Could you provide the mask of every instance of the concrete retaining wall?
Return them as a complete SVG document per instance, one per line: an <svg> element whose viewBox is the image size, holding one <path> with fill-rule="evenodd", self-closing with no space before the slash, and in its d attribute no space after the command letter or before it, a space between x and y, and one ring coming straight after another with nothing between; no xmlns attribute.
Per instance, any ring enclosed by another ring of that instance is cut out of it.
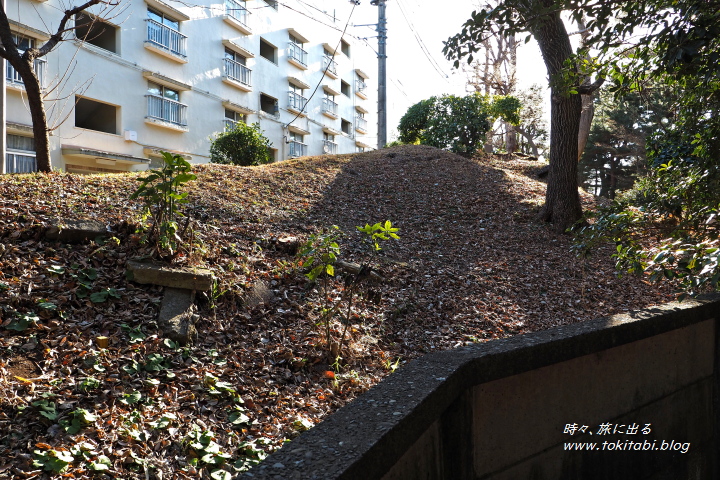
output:
<svg viewBox="0 0 720 480"><path fill-rule="evenodd" d="M405 366L340 411L272 455L243 478L389 480L412 479L521 479L636 479L663 480L720 478L718 443L718 403L720 361L717 355L720 296L714 296L616 316L428 355Z"/></svg>

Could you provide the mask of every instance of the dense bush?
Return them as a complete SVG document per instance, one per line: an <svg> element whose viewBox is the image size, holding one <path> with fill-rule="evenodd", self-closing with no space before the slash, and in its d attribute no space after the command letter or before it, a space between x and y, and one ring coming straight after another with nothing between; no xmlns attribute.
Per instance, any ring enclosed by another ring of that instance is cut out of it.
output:
<svg viewBox="0 0 720 480"><path fill-rule="evenodd" d="M269 163L271 159L268 149L272 145L265 136L257 123L249 125L238 121L233 129L229 129L217 135L212 141L210 151L211 163L230 164L242 166L251 166Z"/></svg>
<svg viewBox="0 0 720 480"><path fill-rule="evenodd" d="M410 107L400 121L398 128L400 135L399 140L405 143L421 143L452 151L456 153L473 153L484 143L486 135L497 118L502 118L510 124L519 124L519 112L521 105L518 99L509 96L497 97L484 96L476 93L464 97L445 95L424 100Z"/></svg>
<svg viewBox="0 0 720 480"><path fill-rule="evenodd" d="M398 127L399 135L398 140L405 144L413 144L420 143L422 134L426 128L433 106L436 101L436 97L432 97L428 99L423 100L410 107L401 119Z"/></svg>

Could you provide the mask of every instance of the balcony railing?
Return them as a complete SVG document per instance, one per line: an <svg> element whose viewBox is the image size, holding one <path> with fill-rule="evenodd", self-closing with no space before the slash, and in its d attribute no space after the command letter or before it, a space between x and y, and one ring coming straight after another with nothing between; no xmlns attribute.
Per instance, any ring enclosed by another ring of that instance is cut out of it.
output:
<svg viewBox="0 0 720 480"><path fill-rule="evenodd" d="M46 65L47 61L41 58L37 58L34 62L34 69L40 85L43 88L45 84L44 81ZM6 62L6 80L11 83L19 84L23 84L23 81L19 74L13 66L8 62Z"/></svg>
<svg viewBox="0 0 720 480"><path fill-rule="evenodd" d="M288 91L288 108L293 109L297 111L303 111L307 103L307 98L293 91Z"/></svg>
<svg viewBox="0 0 720 480"><path fill-rule="evenodd" d="M323 140L323 150L325 153L332 154L337 154L338 148L338 144L329 140Z"/></svg>
<svg viewBox="0 0 720 480"><path fill-rule="evenodd" d="M328 98L323 98L322 101L322 111L337 116L338 106L338 104L332 100Z"/></svg>
<svg viewBox="0 0 720 480"><path fill-rule="evenodd" d="M293 157L306 156L306 144L300 142L295 140L291 140L289 144L289 156Z"/></svg>
<svg viewBox="0 0 720 480"><path fill-rule="evenodd" d="M356 119L356 128L357 130L361 130L367 132L368 130L368 124L367 120L363 117L357 116Z"/></svg>
<svg viewBox="0 0 720 480"><path fill-rule="evenodd" d="M365 91L367 87L367 84L361 79L356 79L356 92L358 93L365 94Z"/></svg>
<svg viewBox="0 0 720 480"><path fill-rule="evenodd" d="M233 130L234 130L238 122L228 119L224 119L224 126L226 131Z"/></svg>
<svg viewBox="0 0 720 480"><path fill-rule="evenodd" d="M183 126L187 126L187 106L181 103L161 97L153 95L146 95L147 101L147 117L154 118L178 125Z"/></svg>
<svg viewBox="0 0 720 480"><path fill-rule="evenodd" d="M289 42L287 52L289 59L294 59L302 65L307 67L307 52L299 45L291 41Z"/></svg>
<svg viewBox="0 0 720 480"><path fill-rule="evenodd" d="M249 13L245 6L244 2L240 2L233 0L225 0L225 8L226 14L234 19L243 25L248 26L248 17Z"/></svg>
<svg viewBox="0 0 720 480"><path fill-rule="evenodd" d="M181 57L186 57L186 43L187 37L179 32L167 26L150 19L146 19L147 25L147 41L159 47Z"/></svg>
<svg viewBox="0 0 720 480"><path fill-rule="evenodd" d="M336 76L337 74L337 64L332 58L332 57L326 55L324 56L323 57L323 70L327 70L327 72L331 74Z"/></svg>
<svg viewBox="0 0 720 480"><path fill-rule="evenodd" d="M225 57L224 67L225 75L229 78L236 81L248 86L251 86L251 69L240 63L234 60Z"/></svg>

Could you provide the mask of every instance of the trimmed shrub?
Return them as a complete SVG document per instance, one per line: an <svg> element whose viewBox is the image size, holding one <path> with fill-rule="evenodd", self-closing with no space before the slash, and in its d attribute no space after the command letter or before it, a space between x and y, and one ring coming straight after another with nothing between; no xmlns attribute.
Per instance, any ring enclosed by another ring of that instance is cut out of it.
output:
<svg viewBox="0 0 720 480"><path fill-rule="evenodd" d="M270 141L265 137L257 122L251 125L239 122L233 128L219 134L212 139L210 151L211 163L228 164L243 166L253 166L270 163L271 159L268 149L271 145Z"/></svg>

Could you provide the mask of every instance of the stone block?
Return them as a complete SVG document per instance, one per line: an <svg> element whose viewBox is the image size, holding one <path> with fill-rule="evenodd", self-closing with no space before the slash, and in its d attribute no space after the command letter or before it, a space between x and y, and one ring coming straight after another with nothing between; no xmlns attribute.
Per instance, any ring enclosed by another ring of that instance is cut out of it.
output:
<svg viewBox="0 0 720 480"><path fill-rule="evenodd" d="M127 261L128 280L143 284L151 284L173 288L180 289L203 291L209 291L212 287L214 278L211 270L196 268L174 268L145 262L135 261Z"/></svg>
<svg viewBox="0 0 720 480"><path fill-rule="evenodd" d="M195 323L198 317L195 313L194 298L194 290L181 289L175 288L166 288L161 305L158 322L163 332L164 336L182 345L190 344L197 334Z"/></svg>
<svg viewBox="0 0 720 480"><path fill-rule="evenodd" d="M45 232L45 237L50 240L55 240L68 243L79 243L90 240L93 240L100 236L104 236L108 234L107 229L104 223L94 220L78 220L64 219L59 221L54 225L50 226Z"/></svg>

